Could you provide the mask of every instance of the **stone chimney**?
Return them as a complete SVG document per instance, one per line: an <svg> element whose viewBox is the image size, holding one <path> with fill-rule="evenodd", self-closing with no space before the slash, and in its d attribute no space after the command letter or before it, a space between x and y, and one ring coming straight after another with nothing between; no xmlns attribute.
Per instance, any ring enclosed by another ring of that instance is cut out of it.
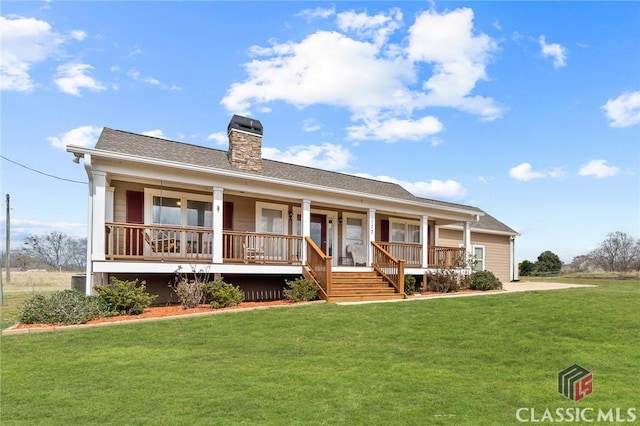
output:
<svg viewBox="0 0 640 426"><path fill-rule="evenodd" d="M242 170L258 171L262 170L261 146L263 130L262 124L257 120L236 115L234 115L231 120L228 126L228 137L229 141L228 156L231 165Z"/></svg>

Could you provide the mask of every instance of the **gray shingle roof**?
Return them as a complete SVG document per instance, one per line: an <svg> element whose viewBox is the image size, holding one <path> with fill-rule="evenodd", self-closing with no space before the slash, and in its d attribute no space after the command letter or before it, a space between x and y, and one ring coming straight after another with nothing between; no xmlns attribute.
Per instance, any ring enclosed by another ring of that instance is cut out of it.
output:
<svg viewBox="0 0 640 426"><path fill-rule="evenodd" d="M229 163L226 151L116 130L104 128L95 148L101 150L158 160L163 160L219 169L227 171L239 171ZM418 198L397 184L359 177L342 173L334 172L271 160L263 159L261 171L241 171L245 173L314 185L319 185L331 188L345 190L354 190L368 194L418 202Z"/></svg>
<svg viewBox="0 0 640 426"><path fill-rule="evenodd" d="M418 197L415 196L397 184L314 168L271 160L263 159L261 171L242 171L245 173L336 189L357 191L376 196L380 196L421 203L427 205L475 211L484 213L481 209L471 206ZM239 171L229 163L226 151L117 130L104 128L94 149L156 160L176 162L228 171ZM486 213L472 228L515 233L512 229Z"/></svg>

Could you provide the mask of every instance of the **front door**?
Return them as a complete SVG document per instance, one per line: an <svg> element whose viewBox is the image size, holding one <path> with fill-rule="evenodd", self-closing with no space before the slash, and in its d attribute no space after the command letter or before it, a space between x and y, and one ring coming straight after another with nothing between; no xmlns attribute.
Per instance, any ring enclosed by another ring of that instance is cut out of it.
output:
<svg viewBox="0 0 640 426"><path fill-rule="evenodd" d="M322 251L323 253L327 254L327 243L326 220L326 215L316 214L312 213L310 216L310 237Z"/></svg>

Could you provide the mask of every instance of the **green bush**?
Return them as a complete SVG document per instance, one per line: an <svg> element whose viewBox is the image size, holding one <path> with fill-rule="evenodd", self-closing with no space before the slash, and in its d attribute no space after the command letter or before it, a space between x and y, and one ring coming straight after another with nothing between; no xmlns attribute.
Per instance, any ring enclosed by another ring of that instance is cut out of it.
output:
<svg viewBox="0 0 640 426"><path fill-rule="evenodd" d="M215 309L239 305L244 300L244 295L241 289L223 281L222 279L205 284L205 290L206 300L208 300L211 306Z"/></svg>
<svg viewBox="0 0 640 426"><path fill-rule="evenodd" d="M292 281L285 280L286 286L289 287L282 290L286 299L295 302L303 302L317 299L318 289L315 283L311 280L300 277Z"/></svg>
<svg viewBox="0 0 640 426"><path fill-rule="evenodd" d="M502 289L502 283L498 279L492 272L488 271L478 271L473 274L471 283L470 288L474 290L489 290Z"/></svg>
<svg viewBox="0 0 640 426"><path fill-rule="evenodd" d="M101 317L107 314L106 308L100 299L94 296L88 296L74 290L67 290L57 291L47 295L37 294L24 302L20 309L19 318L20 322L29 324L38 323L56 324L60 323L66 325L77 324L86 322L92 319Z"/></svg>
<svg viewBox="0 0 640 426"><path fill-rule="evenodd" d="M111 277L109 284L101 286L96 286L95 290L104 302L110 312L119 315L134 315L141 314L153 301L158 296L149 294L146 289L144 280L138 286L138 280L131 281L129 280L120 280L115 277Z"/></svg>
<svg viewBox="0 0 640 426"><path fill-rule="evenodd" d="M416 290L416 280L414 276L408 274L404 276L404 288L405 294L409 295L413 294Z"/></svg>

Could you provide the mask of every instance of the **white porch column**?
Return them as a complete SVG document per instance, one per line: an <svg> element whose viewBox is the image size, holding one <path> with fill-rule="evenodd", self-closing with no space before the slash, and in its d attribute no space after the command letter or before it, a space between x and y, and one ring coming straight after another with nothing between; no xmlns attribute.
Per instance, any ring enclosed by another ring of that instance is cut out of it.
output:
<svg viewBox="0 0 640 426"><path fill-rule="evenodd" d="M213 190L213 233L213 245L212 249L213 253L212 263L223 263L223 188L214 187Z"/></svg>
<svg viewBox="0 0 640 426"><path fill-rule="evenodd" d="M110 186L106 188L105 193L106 197L105 202L105 222L114 222L114 196L115 188Z"/></svg>
<svg viewBox="0 0 640 426"><path fill-rule="evenodd" d="M466 255L465 262L466 264L466 260L469 259L472 254L471 235L471 222L469 221L465 221L464 223L463 244L465 248Z"/></svg>
<svg viewBox="0 0 640 426"><path fill-rule="evenodd" d="M105 229L106 207L106 172L94 171L93 174L93 214L92 227L93 231L92 248L92 260L100 261L105 260Z"/></svg>
<svg viewBox="0 0 640 426"><path fill-rule="evenodd" d="M428 229L429 231L428 219L429 219L427 215L423 215L421 218L421 225L422 247L421 265L424 269L428 267L428 238L429 234Z"/></svg>
<svg viewBox="0 0 640 426"><path fill-rule="evenodd" d="M517 264L515 258L515 236L511 236L510 239L510 280L513 281L519 281L519 273Z"/></svg>
<svg viewBox="0 0 640 426"><path fill-rule="evenodd" d="M370 208L367 213L368 241L364 242L367 244L367 266L371 266L374 260L373 255L373 248L371 242L375 241L375 219L376 209Z"/></svg>
<svg viewBox="0 0 640 426"><path fill-rule="evenodd" d="M306 264L307 256L307 250L306 237L310 237L310 214L311 206L310 208L311 201L306 199L302 201L301 210L301 221L302 243L302 260L303 264Z"/></svg>

